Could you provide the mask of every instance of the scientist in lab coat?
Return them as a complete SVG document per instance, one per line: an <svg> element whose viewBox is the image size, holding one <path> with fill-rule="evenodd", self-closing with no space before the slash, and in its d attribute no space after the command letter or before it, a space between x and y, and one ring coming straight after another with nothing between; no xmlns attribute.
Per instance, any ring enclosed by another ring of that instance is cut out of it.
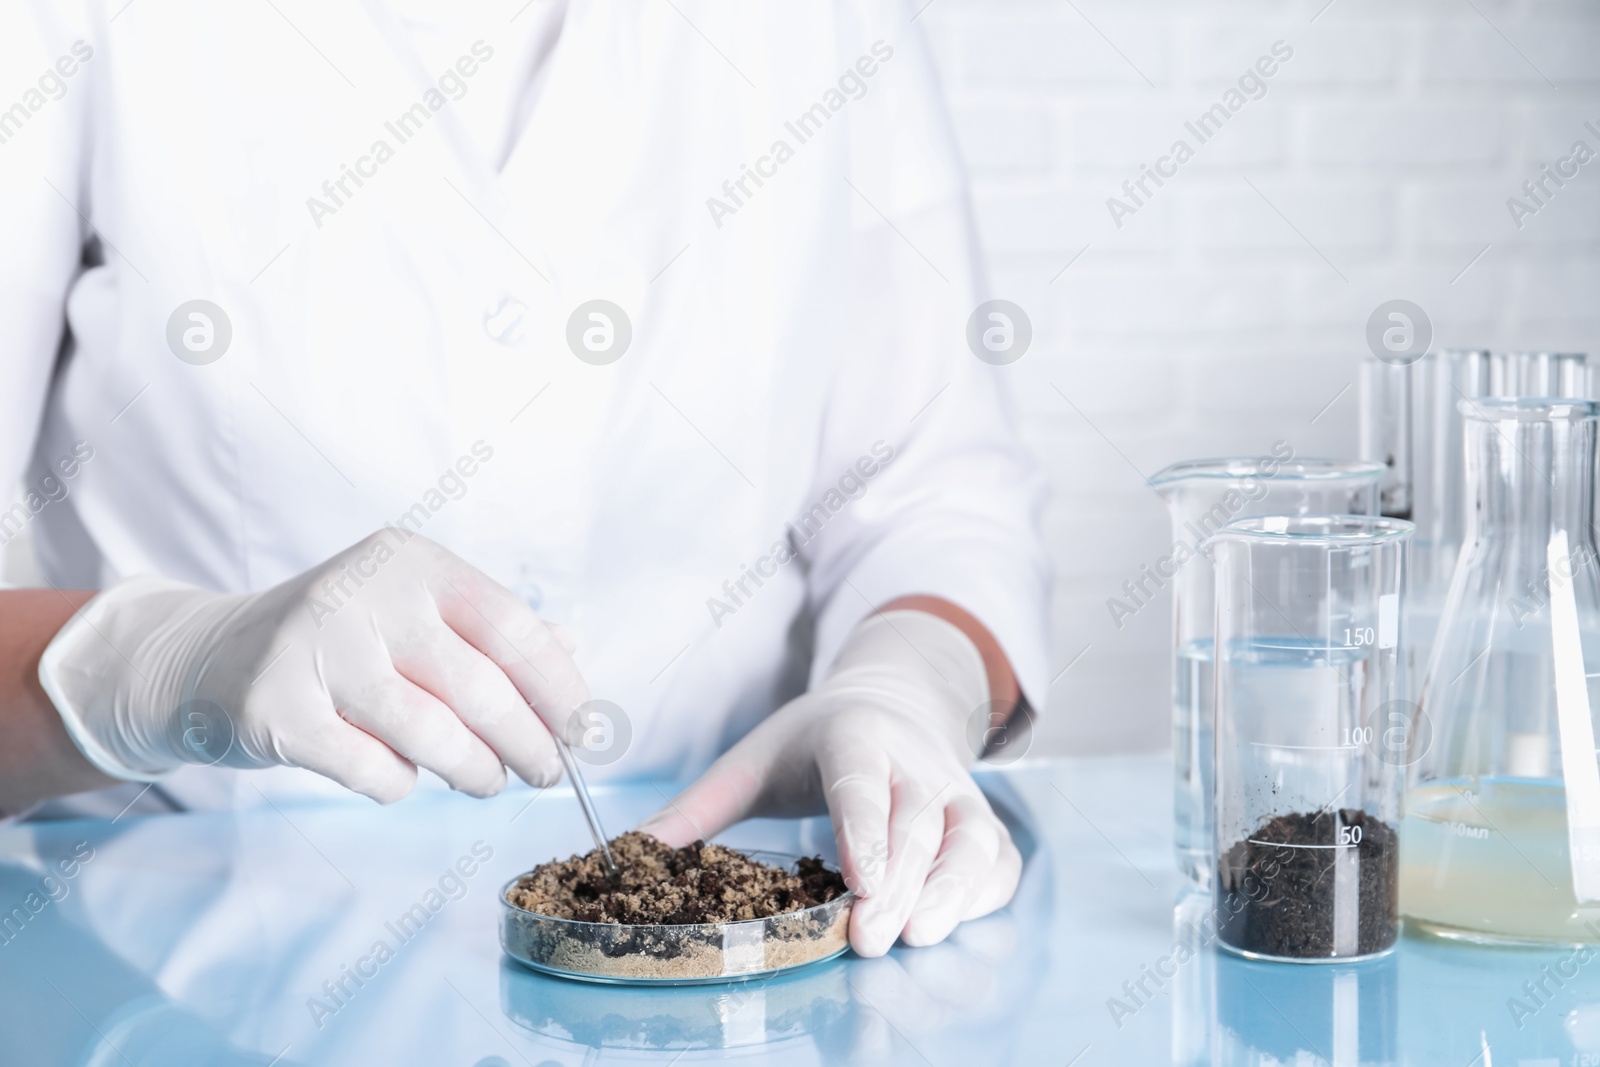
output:
<svg viewBox="0 0 1600 1067"><path fill-rule="evenodd" d="M1010 899L1021 863L968 772L988 728L1044 694L1046 569L1037 532L1040 482L1013 432L1000 368L975 357L965 337L980 291L963 178L925 47L905 2L643 5L615 0L535 0L461 11L423 0L245 5L35 0L0 14L0 68L14 73L0 102L0 481L24 494L0 519L0 541L29 533L50 588L0 590L0 810L15 816L44 800L135 782L172 807L212 807L325 788L398 801L424 771L463 793L493 795L512 773L538 787L560 776L551 730L580 743L599 715L617 757L592 773L701 776L644 828L679 845L753 815L831 814L846 878L861 894L851 938L863 954L932 941Z"/></svg>

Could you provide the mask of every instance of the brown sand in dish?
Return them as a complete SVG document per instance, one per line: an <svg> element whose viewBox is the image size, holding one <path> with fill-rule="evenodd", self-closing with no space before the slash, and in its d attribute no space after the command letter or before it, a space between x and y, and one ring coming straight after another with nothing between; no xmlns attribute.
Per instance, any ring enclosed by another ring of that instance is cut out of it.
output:
<svg viewBox="0 0 1600 1067"><path fill-rule="evenodd" d="M644 834L631 831L610 843L621 873L615 883L607 877L599 851L544 864L518 879L507 891L502 939L513 956L561 971L622 980L682 980L739 976L807 963L836 953L846 948L851 903L841 876L815 859L800 859L795 872L752 860L740 852L700 842L675 850Z"/></svg>
<svg viewBox="0 0 1600 1067"><path fill-rule="evenodd" d="M608 877L599 850L541 865L519 879L506 896L511 904L536 914L593 923L672 925L753 920L801 910L835 899L846 891L842 877L815 858L800 859L797 873L755 861L738 851L699 841L676 850L641 832L629 831L610 843L621 876L614 884Z"/></svg>
<svg viewBox="0 0 1600 1067"><path fill-rule="evenodd" d="M676 946L679 954L663 957L635 951L619 956L609 954L606 947L588 944L576 938L562 938L553 943L543 963L559 969L584 974L614 978L661 979L710 978L772 970L807 963L833 954L846 948L849 912L843 910L830 925L820 926L813 931L793 930L791 936L767 936L760 942L757 955L737 949L728 953L718 944L686 939Z"/></svg>

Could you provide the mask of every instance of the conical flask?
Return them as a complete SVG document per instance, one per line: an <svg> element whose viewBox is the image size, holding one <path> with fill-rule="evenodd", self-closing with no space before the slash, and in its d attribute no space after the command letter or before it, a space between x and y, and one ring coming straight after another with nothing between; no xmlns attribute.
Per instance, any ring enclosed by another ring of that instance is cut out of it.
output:
<svg viewBox="0 0 1600 1067"><path fill-rule="evenodd" d="M1466 428L1467 538L1451 582L1409 740L1410 773L1402 827L1401 907L1410 924L1435 934L1488 942L1600 942L1600 766L1596 759L1594 712L1600 707L1600 577L1593 534L1596 427L1600 404L1566 399L1479 399L1460 402Z"/></svg>

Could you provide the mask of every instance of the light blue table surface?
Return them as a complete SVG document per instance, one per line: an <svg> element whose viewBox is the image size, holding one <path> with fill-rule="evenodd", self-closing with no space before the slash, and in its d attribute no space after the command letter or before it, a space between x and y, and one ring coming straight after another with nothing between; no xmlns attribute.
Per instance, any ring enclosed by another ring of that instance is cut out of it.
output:
<svg viewBox="0 0 1600 1067"><path fill-rule="evenodd" d="M848 956L766 982L650 989L586 985L533 974L503 959L497 940L497 889L532 864L586 848L585 831L570 792L515 790L488 802L435 792L383 809L361 802L12 826L0 831L0 939L0 1065L294 1064L419 1064L485 1067L734 1061L797 1064L1442 1064L1489 1067L1600 1064L1600 962L1578 967L1569 950L1515 951L1460 947L1407 937L1389 958L1355 967L1263 965L1188 946L1205 932L1208 900L1183 895L1170 853L1170 763L1154 756L1033 763L983 775L985 787L1012 824L1027 861L1020 891L1009 910L962 927L948 943L868 960ZM728 843L832 854L825 821L749 823L724 836ZM598 803L613 830L628 826L661 804L652 785L601 788ZM431 917L402 940L391 924L419 902ZM370 977L333 1000L327 993L364 956ZM476 850L472 876L449 875ZM1548 994L1531 999L1523 984L1543 982ZM379 940L391 947L381 965L370 955ZM1565 960L1562 986L1544 976Z"/></svg>

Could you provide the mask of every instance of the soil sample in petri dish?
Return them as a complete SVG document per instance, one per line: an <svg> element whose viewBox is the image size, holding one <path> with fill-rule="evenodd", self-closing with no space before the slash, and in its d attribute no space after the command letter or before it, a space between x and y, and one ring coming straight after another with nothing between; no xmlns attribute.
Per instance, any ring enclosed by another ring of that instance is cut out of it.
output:
<svg viewBox="0 0 1600 1067"><path fill-rule="evenodd" d="M845 948L850 899L842 876L817 858L788 858L783 866L722 846L700 842L675 849L635 830L610 842L620 873L609 877L599 850L538 866L506 887L505 902L514 910L502 932L510 954L541 969L609 980L692 980L779 969L834 955Z"/></svg>
<svg viewBox="0 0 1600 1067"><path fill-rule="evenodd" d="M1372 955L1392 948L1398 933L1398 836L1391 826L1362 809L1283 814L1267 818L1249 837L1228 847L1218 864L1219 935L1224 944L1247 954L1286 959L1333 959Z"/></svg>
<svg viewBox="0 0 1600 1067"><path fill-rule="evenodd" d="M608 877L599 851L541 865L522 877L506 896L512 904L540 915L592 923L677 925L761 919L826 903L847 891L841 874L827 869L819 858L801 859L797 873L754 860L740 851L699 841L676 850L643 833L631 831L614 839L610 845L620 873L615 883Z"/></svg>

